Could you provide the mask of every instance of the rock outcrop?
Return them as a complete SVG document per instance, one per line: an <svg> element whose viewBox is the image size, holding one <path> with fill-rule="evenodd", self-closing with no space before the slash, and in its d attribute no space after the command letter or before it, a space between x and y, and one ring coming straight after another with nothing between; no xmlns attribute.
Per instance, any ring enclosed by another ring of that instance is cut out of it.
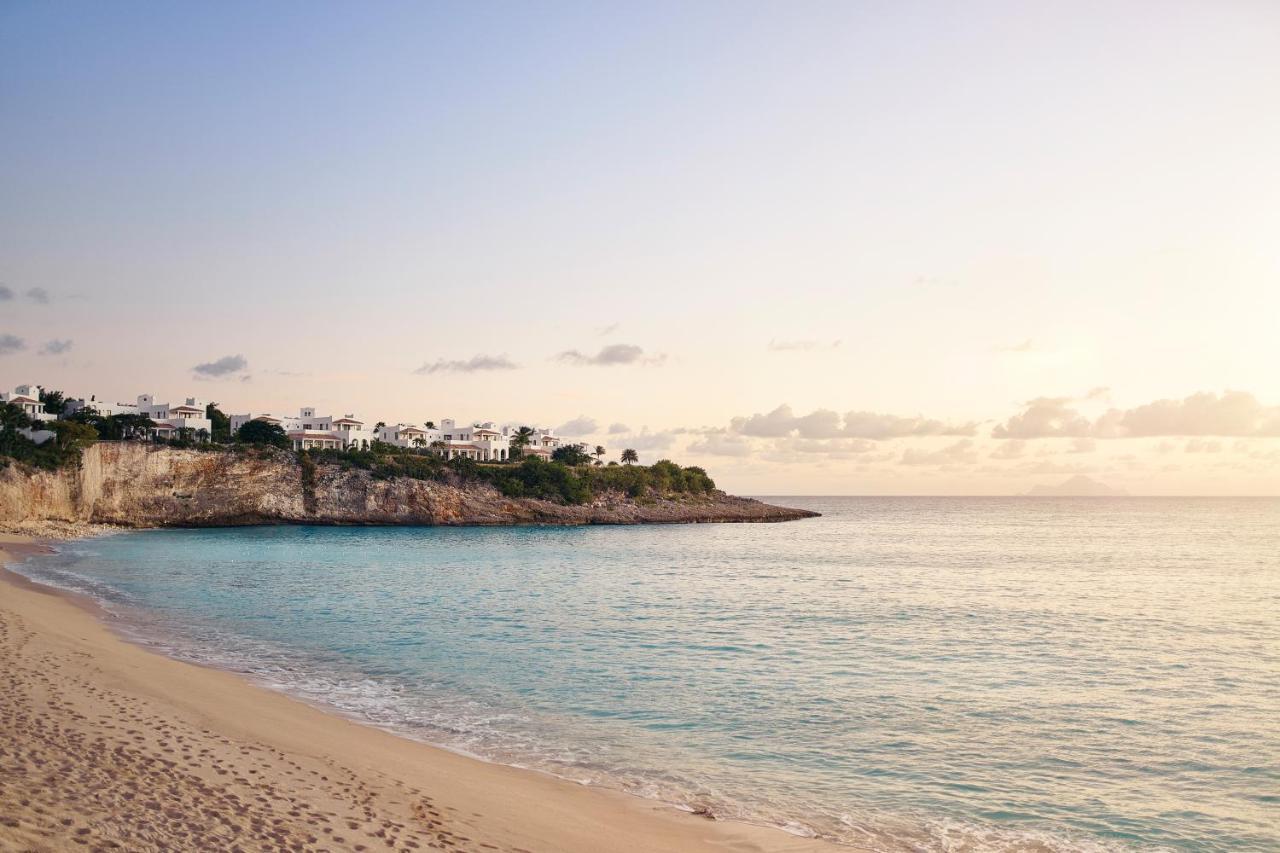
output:
<svg viewBox="0 0 1280 853"><path fill-rule="evenodd" d="M817 515L809 511L779 507L722 493L636 501L613 492L584 505L564 505L545 500L508 498L486 483L455 484L406 478L376 479L363 470L321 464L305 471L294 454L285 452L240 452L187 450L125 442L103 442L87 448L79 467L43 472L12 463L0 471L0 527L28 530L39 526L112 525L137 528L287 524L424 525L607 524L788 521Z"/></svg>

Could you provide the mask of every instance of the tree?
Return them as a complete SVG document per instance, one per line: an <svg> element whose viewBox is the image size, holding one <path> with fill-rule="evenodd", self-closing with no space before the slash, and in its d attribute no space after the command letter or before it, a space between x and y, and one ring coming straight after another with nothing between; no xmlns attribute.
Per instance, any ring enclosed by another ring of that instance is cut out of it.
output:
<svg viewBox="0 0 1280 853"><path fill-rule="evenodd" d="M629 465L638 462L638 455L636 451L628 448L623 451L621 455L621 461L625 464Z"/></svg>
<svg viewBox="0 0 1280 853"><path fill-rule="evenodd" d="M552 453L552 461L571 466L585 465L591 463L591 456L586 450L586 445L581 443L564 445L556 448Z"/></svg>
<svg viewBox="0 0 1280 853"><path fill-rule="evenodd" d="M607 451L605 447L601 445L597 445L593 452L597 459L597 464L599 465Z"/></svg>
<svg viewBox="0 0 1280 853"><path fill-rule="evenodd" d="M10 432L31 427L33 422L29 415L18 405L7 403L0 404L0 429L6 432Z"/></svg>
<svg viewBox="0 0 1280 853"><path fill-rule="evenodd" d="M55 441L58 448L65 453L76 453L94 443L98 437L97 430L90 425L71 421L56 420L44 425L55 433Z"/></svg>
<svg viewBox="0 0 1280 853"><path fill-rule="evenodd" d="M284 430L277 424L261 420L250 420L241 426L236 435L237 440L245 444L267 445L287 449L291 446L290 440Z"/></svg>
<svg viewBox="0 0 1280 853"><path fill-rule="evenodd" d="M195 435L198 440L203 443L207 443L210 439L211 436L210 431L203 428L195 430Z"/></svg>
<svg viewBox="0 0 1280 853"><path fill-rule="evenodd" d="M375 424L374 429L375 431L379 430L387 426L384 421L379 421Z"/></svg>
<svg viewBox="0 0 1280 853"><path fill-rule="evenodd" d="M443 440L437 439L430 442L430 448L438 452L442 452L446 449L447 445Z"/></svg>
<svg viewBox="0 0 1280 853"><path fill-rule="evenodd" d="M424 423L425 428L429 430L435 430L436 428L434 421L428 420Z"/></svg>
<svg viewBox="0 0 1280 853"><path fill-rule="evenodd" d="M132 438L144 438L148 432L156 427L155 422L146 416L130 414L121 414L107 419L114 423L118 431L118 437L123 439Z"/></svg>
<svg viewBox="0 0 1280 853"><path fill-rule="evenodd" d="M413 445L418 448L421 448L427 445L427 440L419 435L412 440Z"/></svg>
<svg viewBox="0 0 1280 853"><path fill-rule="evenodd" d="M230 428L230 419L218 407L218 403L214 402L206 405L206 418L210 420L212 429L211 434L212 439L217 442L229 441L231 437Z"/></svg>
<svg viewBox="0 0 1280 853"><path fill-rule="evenodd" d="M41 389L39 393L39 401L44 404L44 410L60 417L65 411L67 407L67 403L62 392L54 390L48 391Z"/></svg>
<svg viewBox="0 0 1280 853"><path fill-rule="evenodd" d="M533 429L527 426L522 426L510 437L510 458L514 460L522 457L526 448L532 443L535 434Z"/></svg>

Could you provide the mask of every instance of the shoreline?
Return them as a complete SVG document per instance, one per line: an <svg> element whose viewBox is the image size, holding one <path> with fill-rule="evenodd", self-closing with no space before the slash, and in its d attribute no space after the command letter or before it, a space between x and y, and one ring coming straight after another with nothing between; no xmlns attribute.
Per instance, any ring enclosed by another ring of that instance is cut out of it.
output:
<svg viewBox="0 0 1280 853"><path fill-rule="evenodd" d="M86 596L40 584L6 568L0 575L0 667L6 680L0 723L15 752L0 755L0 847L33 850L258 848L264 846L310 850L404 850L617 851L666 850L804 853L856 848L789 834L782 829L701 817L674 806L605 788L585 786L535 770L504 765L397 735L256 684L241 674L181 661L131 642L112 629L110 614ZM48 549L32 536L0 533L0 566Z"/></svg>

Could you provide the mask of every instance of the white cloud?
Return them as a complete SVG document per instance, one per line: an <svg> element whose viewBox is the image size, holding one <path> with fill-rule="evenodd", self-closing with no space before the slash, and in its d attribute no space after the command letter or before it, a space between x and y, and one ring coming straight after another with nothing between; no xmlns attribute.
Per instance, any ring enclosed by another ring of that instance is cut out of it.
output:
<svg viewBox="0 0 1280 853"><path fill-rule="evenodd" d="M241 372L247 369L247 360L241 355L228 355L212 361L196 365L190 369L200 377L213 378L221 377Z"/></svg>
<svg viewBox="0 0 1280 853"><path fill-rule="evenodd" d="M509 370L517 369L518 365L514 363L504 354L495 356L491 355L478 354L469 359L463 360L449 360L441 359L431 363L425 363L413 372L418 375L429 375L443 372L452 373L470 373L486 371Z"/></svg>
<svg viewBox="0 0 1280 853"><path fill-rule="evenodd" d="M820 409L803 416L796 416L789 405L783 404L767 414L755 414L749 417L737 417L731 420L731 430L746 436L781 438L793 435L816 439L841 437L880 440L913 436L972 436L976 430L976 424L948 424L941 421L919 417L904 417L861 411L846 412L843 416L832 410Z"/></svg>
<svg viewBox="0 0 1280 853"><path fill-rule="evenodd" d="M595 419L583 415L579 416L556 428L557 432L565 436L574 437L593 435L599 431L599 425Z"/></svg>
<svg viewBox="0 0 1280 853"><path fill-rule="evenodd" d="M577 366L601 366L654 365L661 364L667 356L661 354L647 355L642 347L631 344L612 344L602 348L599 352L593 355L585 354L577 350L568 350L560 353L554 358L560 362Z"/></svg>
<svg viewBox="0 0 1280 853"><path fill-rule="evenodd" d="M21 351L26 348L26 343L23 339L8 333L0 334L0 356L6 355Z"/></svg>

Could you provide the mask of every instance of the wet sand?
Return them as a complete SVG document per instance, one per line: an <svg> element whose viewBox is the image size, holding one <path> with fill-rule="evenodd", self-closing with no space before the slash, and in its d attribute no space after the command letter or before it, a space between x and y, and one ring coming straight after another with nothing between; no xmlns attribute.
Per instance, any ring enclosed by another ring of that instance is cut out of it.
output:
<svg viewBox="0 0 1280 853"><path fill-rule="evenodd" d="M0 850L405 851L432 849L480 851L778 851L782 853L850 849L788 835L780 830L706 819L654 802L472 759L351 722L252 684L235 675L168 659L115 637L90 606L6 572L0 578ZM40 546L28 537L0 534L0 564Z"/></svg>

